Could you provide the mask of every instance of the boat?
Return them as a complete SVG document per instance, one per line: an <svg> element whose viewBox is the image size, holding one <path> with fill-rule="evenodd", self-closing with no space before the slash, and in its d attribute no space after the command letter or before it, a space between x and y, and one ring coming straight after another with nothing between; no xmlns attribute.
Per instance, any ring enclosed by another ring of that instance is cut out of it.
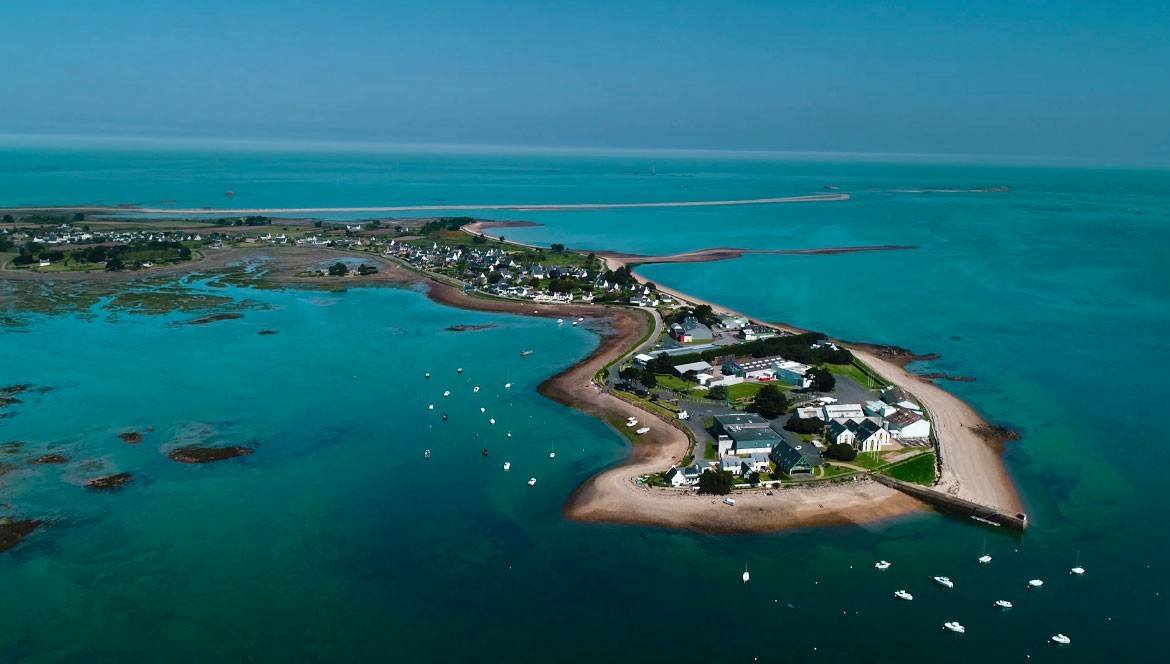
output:
<svg viewBox="0 0 1170 664"><path fill-rule="evenodd" d="M965 633L965 627L956 621L952 621L944 623L944 628L950 631L962 634Z"/></svg>
<svg viewBox="0 0 1170 664"><path fill-rule="evenodd" d="M428 406L428 410L433 410L434 406L433 404L429 404Z"/></svg>
<svg viewBox="0 0 1170 664"><path fill-rule="evenodd" d="M638 429L634 432L638 435L641 435L646 433L650 431L650 427L643 427Z"/></svg>
<svg viewBox="0 0 1170 664"><path fill-rule="evenodd" d="M481 406L480 411L481 413L485 413L486 412L486 408L482 407Z"/></svg>
<svg viewBox="0 0 1170 664"><path fill-rule="evenodd" d="M485 446L483 449L482 447L482 454L484 457L488 456L488 450Z"/></svg>
<svg viewBox="0 0 1170 664"><path fill-rule="evenodd" d="M449 389L448 391L444 391L443 396L444 397L449 397L450 393Z"/></svg>
<svg viewBox="0 0 1170 664"><path fill-rule="evenodd" d="M1005 600L998 600L994 603L996 607L1008 609L1013 608L1012 602Z"/></svg>
<svg viewBox="0 0 1170 664"><path fill-rule="evenodd" d="M977 516L973 515L972 514L971 519L989 526L997 527L1001 527L1001 524L991 520Z"/></svg>
<svg viewBox="0 0 1170 664"><path fill-rule="evenodd" d="M431 451L427 448L424 452L424 458L428 460L431 456Z"/></svg>
<svg viewBox="0 0 1170 664"><path fill-rule="evenodd" d="M529 356L529 355L533 354L533 350L523 350L520 355L523 357Z"/></svg>
<svg viewBox="0 0 1170 664"><path fill-rule="evenodd" d="M492 418L490 419L489 420L489 424L494 425L496 422L497 421L493 418Z"/></svg>
<svg viewBox="0 0 1170 664"><path fill-rule="evenodd" d="M558 318L556 322L557 322L558 325L562 325L564 321L560 318Z"/></svg>
<svg viewBox="0 0 1170 664"><path fill-rule="evenodd" d="M1078 550L1076 560L1073 567L1070 570L1070 574L1075 575L1082 575L1085 573L1085 569L1081 566L1079 562L1080 553Z"/></svg>
<svg viewBox="0 0 1170 664"><path fill-rule="evenodd" d="M575 327L580 323L578 321L574 321L570 324Z"/></svg>
<svg viewBox="0 0 1170 664"><path fill-rule="evenodd" d="M448 419L448 415L444 413L442 416L441 415L443 421L449 420Z"/></svg>
<svg viewBox="0 0 1170 664"><path fill-rule="evenodd" d="M512 385L513 384L509 382L504 385L505 389L509 389Z"/></svg>
<svg viewBox="0 0 1170 664"><path fill-rule="evenodd" d="M631 418L631 419L627 421L626 426L627 428L631 428L637 426L638 422L637 419Z"/></svg>
<svg viewBox="0 0 1170 664"><path fill-rule="evenodd" d="M938 584L948 588L953 588L954 586L953 582L949 578L945 576L934 576L933 579Z"/></svg>
<svg viewBox="0 0 1170 664"><path fill-rule="evenodd" d="M555 450L554 446L550 445L550 451L549 458L555 458Z"/></svg>
<svg viewBox="0 0 1170 664"><path fill-rule="evenodd" d="M503 470L505 471L509 471L511 466L510 462L509 461L505 461L503 465Z"/></svg>
<svg viewBox="0 0 1170 664"><path fill-rule="evenodd" d="M910 593L905 590L898 590L894 592L894 596L899 599L907 601L912 601L913 597Z"/></svg>
<svg viewBox="0 0 1170 664"><path fill-rule="evenodd" d="M882 570L888 569L891 565L888 561L882 560L878 562L873 566L877 569Z"/></svg>
<svg viewBox="0 0 1170 664"><path fill-rule="evenodd" d="M457 373L461 374L463 370L462 370L461 366L460 368L457 368Z"/></svg>
<svg viewBox="0 0 1170 664"><path fill-rule="evenodd" d="M478 393L480 388L477 386L476 385L473 389L473 393Z"/></svg>
<svg viewBox="0 0 1170 664"><path fill-rule="evenodd" d="M750 575L747 568L747 567L745 563L745 570L742 575L742 580L744 584L748 583L750 579Z"/></svg>
<svg viewBox="0 0 1170 664"><path fill-rule="evenodd" d="M506 434L508 438L511 438L512 436L511 432L509 432Z"/></svg>
<svg viewBox="0 0 1170 664"><path fill-rule="evenodd" d="M1065 635L1059 633L1051 637L1051 641L1057 644L1066 645L1070 643L1071 639Z"/></svg>
<svg viewBox="0 0 1170 664"><path fill-rule="evenodd" d="M577 320L577 322L583 322L586 320L582 317L579 317Z"/></svg>
<svg viewBox="0 0 1170 664"><path fill-rule="evenodd" d="M1040 587L1043 585L1043 581L1039 579L1033 579L1028 582L1029 587Z"/></svg>
<svg viewBox="0 0 1170 664"><path fill-rule="evenodd" d="M533 477L528 481L528 486L534 486L536 483L536 479L537 478Z"/></svg>
<svg viewBox="0 0 1170 664"><path fill-rule="evenodd" d="M992 556L985 554L978 558L978 562L984 564L992 562Z"/></svg>
<svg viewBox="0 0 1170 664"><path fill-rule="evenodd" d="M429 379L430 377L430 373L428 372L429 373L425 373L425 379Z"/></svg>

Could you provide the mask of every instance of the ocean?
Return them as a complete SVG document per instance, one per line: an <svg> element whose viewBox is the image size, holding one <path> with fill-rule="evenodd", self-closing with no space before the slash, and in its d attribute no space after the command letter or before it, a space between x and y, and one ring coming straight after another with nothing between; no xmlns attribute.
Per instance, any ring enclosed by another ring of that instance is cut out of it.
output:
<svg viewBox="0 0 1170 664"><path fill-rule="evenodd" d="M414 289L359 288L343 293L259 290L190 278L178 286L193 294L213 293L246 304L243 318L196 326L180 324L194 314L140 315L106 300L72 313L28 316L25 325L0 329L3 385L30 383L53 390L25 396L0 423L0 440L26 443L0 460L19 467L0 478L0 514L49 519L49 525L0 558L0 662L175 661L624 661L667 656L719 661L838 661L859 656L920 661L1155 659L1170 585L1156 566L1170 539L1156 524L1170 511L1159 482L1170 455L1158 431L1168 410L1160 379L1170 366L1161 338L1170 323L1170 170L933 158L758 154L377 149L8 141L0 146L0 205L137 204L182 207L260 207L599 203L748 199L841 191L850 201L730 207L472 213L482 218L535 220L543 226L504 229L508 239L651 255L720 247L791 249L897 244L917 249L832 255L753 255L726 262L644 266L645 277L750 314L853 340L893 344L942 357L913 368L973 378L947 386L992 421L1020 431L1004 457L1033 523L1022 538L927 512L873 525L720 537L650 528L565 522L559 509L579 482L624 457L625 441L605 425L536 395L538 382L590 353L595 334L543 320L461 311L434 304ZM255 446L253 455L202 467L172 463L165 452L193 441ZM85 478L130 471L135 481L116 493L88 492ZM24 466L25 457L48 450L71 457L63 466ZM116 434L153 427L140 445L125 445ZM457 323L495 325L478 331L446 332ZM943 620L963 622L967 635L945 633ZM1046 643L1058 631L1073 638L1063 649ZM951 576L953 591L929 583L932 575ZM914 593L913 603L892 599L899 587ZM996 598L1015 602L1010 612L993 608ZM1067 573L1079 555L1084 577Z"/></svg>

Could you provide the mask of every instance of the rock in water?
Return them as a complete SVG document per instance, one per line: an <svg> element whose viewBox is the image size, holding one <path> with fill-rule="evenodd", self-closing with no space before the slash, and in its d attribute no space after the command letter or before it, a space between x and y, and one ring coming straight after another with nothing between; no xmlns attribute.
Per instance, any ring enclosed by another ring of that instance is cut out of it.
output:
<svg viewBox="0 0 1170 664"><path fill-rule="evenodd" d="M93 490L109 490L116 489L132 481L133 477L130 473L121 473L113 475L93 479L86 482L86 487Z"/></svg>
<svg viewBox="0 0 1170 664"><path fill-rule="evenodd" d="M70 459L64 455L52 453L33 458L27 462L31 465L55 465L67 463Z"/></svg>
<svg viewBox="0 0 1170 664"><path fill-rule="evenodd" d="M215 447L188 446L173 450L167 455L170 459L177 462L190 464L215 462L237 457L249 455L254 451L250 448L239 446Z"/></svg>
<svg viewBox="0 0 1170 664"><path fill-rule="evenodd" d="M118 435L120 439L129 444L137 444L142 442L143 438L142 434L135 432L127 432Z"/></svg>
<svg viewBox="0 0 1170 664"><path fill-rule="evenodd" d="M25 537L34 531L42 522L38 520L16 520L8 518L2 518L0 521L0 553L10 550L15 546Z"/></svg>

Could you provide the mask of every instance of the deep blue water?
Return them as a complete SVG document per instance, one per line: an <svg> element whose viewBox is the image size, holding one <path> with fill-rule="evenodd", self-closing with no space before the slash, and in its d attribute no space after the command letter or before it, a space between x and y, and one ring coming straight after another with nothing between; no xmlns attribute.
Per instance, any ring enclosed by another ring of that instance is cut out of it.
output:
<svg viewBox="0 0 1170 664"><path fill-rule="evenodd" d="M952 388L988 417L1024 433L1005 455L1034 524L1020 541L930 513L874 526L730 537L564 522L559 507L578 482L624 455L623 439L601 424L536 396L539 381L588 353L597 339L585 329L442 308L410 290L360 289L341 294L215 289L258 304L242 318L199 327L170 325L190 315L58 315L0 333L4 382L55 386L0 423L0 438L65 451L75 462L5 475L0 498L22 516L48 516L52 524L0 558L6 601L0 604L0 659L7 661L241 660L384 661L644 659L678 648L711 661L841 660L862 655L963 662L995 658L1094 661L1104 656L1152 659L1169 588L1158 564L1170 540L1158 525L1169 510L1159 482L1170 456L1154 424L1165 415L1163 334L1170 322L1170 171L878 159L692 154L571 155L343 152L33 146L0 148L0 205L122 203L255 207L608 202L750 198L819 193L829 183L854 196L848 202L571 212L485 212L480 216L537 220L542 227L506 229L509 239L643 253L665 253L717 246L784 249L886 244L916 245L916 250L823 256L750 256L730 262L644 267L646 277L766 319L786 321L842 338L891 343L943 356L926 368L976 378ZM187 440L255 444L255 455L204 468L172 464L164 452ZM81 488L87 459L137 476L122 492L96 495ZM127 447L115 434L154 425L143 444ZM442 332L450 324L490 322L497 328L462 334ZM908 191L1011 186L1001 193L912 193ZM1089 573L1075 580L1066 574L1078 551ZM889 593L903 586L916 595L913 604L896 604ZM949 593L928 584L933 573L956 579ZM941 632L948 618L968 625L965 637ZM1044 643L1057 630L1074 638L1063 650ZM1007 614L990 607L1000 597L1017 603ZM993 564L975 564L986 537ZM745 560L752 565L752 584L737 581ZM878 557L895 563L885 574L871 568ZM1048 582L1036 592L1024 587L1035 576Z"/></svg>

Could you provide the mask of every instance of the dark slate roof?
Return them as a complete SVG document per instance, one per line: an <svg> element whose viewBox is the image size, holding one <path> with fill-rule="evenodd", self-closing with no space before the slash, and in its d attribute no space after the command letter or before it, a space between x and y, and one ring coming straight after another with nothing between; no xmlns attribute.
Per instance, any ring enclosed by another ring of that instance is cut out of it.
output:
<svg viewBox="0 0 1170 664"><path fill-rule="evenodd" d="M814 445L807 443L794 443L784 440L773 449L772 459L786 471L790 469L803 458L811 467L817 467L823 465L823 461Z"/></svg>
<svg viewBox="0 0 1170 664"><path fill-rule="evenodd" d="M896 386L892 386L883 391L881 395L882 400L889 404L893 404L908 399L908 394L901 388Z"/></svg>
<svg viewBox="0 0 1170 664"><path fill-rule="evenodd" d="M882 429L882 426L870 419L866 419L858 422L854 432L858 440L866 440Z"/></svg>

